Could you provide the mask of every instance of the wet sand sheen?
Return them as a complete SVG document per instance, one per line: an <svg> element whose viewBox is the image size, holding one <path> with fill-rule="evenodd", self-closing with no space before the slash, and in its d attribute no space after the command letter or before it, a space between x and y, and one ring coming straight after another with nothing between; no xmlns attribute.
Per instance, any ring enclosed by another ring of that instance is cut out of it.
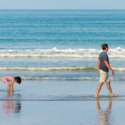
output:
<svg viewBox="0 0 125 125"><path fill-rule="evenodd" d="M21 125L25 125L29 124L34 125L42 124L46 125L50 124L61 125L67 124L65 125L74 124L80 124L97 125L95 124L117 125L124 124L125 120L124 119L124 114L125 116L124 110L125 100L124 102L118 101L79 101L73 101L59 102L61 101L55 102L48 102L41 101L43 102L37 102L21 101L0 101L0 106L1 108L0 113L2 117L0 117L1 124L4 125L14 125L18 124Z"/></svg>
<svg viewBox="0 0 125 125"><path fill-rule="evenodd" d="M94 97L98 83L98 81L35 81L31 80L33 81L22 81L24 82L20 85L15 83L14 86L14 91L15 89L14 95L7 95L6 91L6 87L8 87L2 83L1 82L0 95L0 101L5 100L22 100L36 101L96 101L97 99L100 100L107 100L107 101L112 99L113 100L124 100L125 98L125 92L124 90L125 86L124 81L115 81L111 82L111 84L112 90L114 94L118 94L118 97L110 97L107 89L105 83L102 87L102 89L100 93L100 97L98 98L96 98Z"/></svg>
<svg viewBox="0 0 125 125"><path fill-rule="evenodd" d="M51 124L65 125L76 124L99 125L103 124L112 125L120 125L124 123L125 122L124 117L125 113L124 112L125 99L124 82L117 83L117 81L111 83L112 88L114 92L120 94L118 95L120 96L111 98L109 95L105 85L104 85L100 94L100 98L94 98L95 91L99 81L45 81L24 81L21 85L15 84L15 91L14 95L10 94L9 96L6 92L6 87L5 85L1 83L0 96L0 109L1 107L0 113L1 117L0 118L0 123L3 125L23 125L28 125L26 124L35 125L42 124L46 125Z"/></svg>

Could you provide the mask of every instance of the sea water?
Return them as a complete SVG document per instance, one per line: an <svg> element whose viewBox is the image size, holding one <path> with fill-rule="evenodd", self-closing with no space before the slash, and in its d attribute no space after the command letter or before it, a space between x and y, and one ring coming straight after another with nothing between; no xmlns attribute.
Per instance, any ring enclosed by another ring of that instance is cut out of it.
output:
<svg viewBox="0 0 125 125"><path fill-rule="evenodd" d="M0 78L6 75L17 76L21 76L23 80L78 80L82 81L87 80L99 80L99 75L97 72L97 65L98 57L101 52L101 45L106 42L109 46L109 50L108 53L111 67L115 70L115 76L111 76L110 72L110 80L120 80L125 81L125 17L125 10L0 10Z"/></svg>
<svg viewBox="0 0 125 125"><path fill-rule="evenodd" d="M0 124L5 125L28 125L26 124L35 125L43 123L44 125L53 124L102 124L108 124L115 125L124 123L124 110L125 92L124 90L125 72L125 10L0 10L0 80L4 75L19 76L22 78L22 85L14 84L14 94L6 94L6 87L1 81L0 86ZM108 56L109 54L110 64L116 73L113 77L110 73L110 80L113 80L112 88L114 93L119 94L117 98L111 98L105 85L101 90L99 99L94 98L99 78L99 74L97 72L97 65L98 57L101 52L101 45L106 42L109 46Z"/></svg>

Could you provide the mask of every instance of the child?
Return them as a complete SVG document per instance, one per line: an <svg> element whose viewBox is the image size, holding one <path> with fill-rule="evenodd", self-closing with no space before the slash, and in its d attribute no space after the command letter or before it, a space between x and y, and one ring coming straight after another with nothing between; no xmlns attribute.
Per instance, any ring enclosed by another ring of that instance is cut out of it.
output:
<svg viewBox="0 0 125 125"><path fill-rule="evenodd" d="M19 85L21 82L21 78L19 77L5 76L4 76L1 81L5 84L8 85L7 89L7 93L10 93L10 89L12 85L12 92L14 92L13 86L14 82L18 83ZM11 85L9 81L13 82L11 83Z"/></svg>

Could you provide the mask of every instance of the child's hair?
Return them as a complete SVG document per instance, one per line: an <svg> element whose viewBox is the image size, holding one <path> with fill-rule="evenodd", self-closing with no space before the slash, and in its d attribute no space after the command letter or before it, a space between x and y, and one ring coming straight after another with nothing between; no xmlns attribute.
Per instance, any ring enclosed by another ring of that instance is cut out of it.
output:
<svg viewBox="0 0 125 125"><path fill-rule="evenodd" d="M15 80L17 80L17 83L20 84L21 84L21 78L17 76L18 77L14 77Z"/></svg>
<svg viewBox="0 0 125 125"><path fill-rule="evenodd" d="M103 50L107 50L106 49L108 46L108 44L102 44L102 46L101 46Z"/></svg>

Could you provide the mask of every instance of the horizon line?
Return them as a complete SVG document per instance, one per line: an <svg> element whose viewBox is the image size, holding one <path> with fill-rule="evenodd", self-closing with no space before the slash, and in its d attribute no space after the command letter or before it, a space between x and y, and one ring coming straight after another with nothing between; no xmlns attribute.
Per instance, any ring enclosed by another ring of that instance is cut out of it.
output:
<svg viewBox="0 0 125 125"><path fill-rule="evenodd" d="M125 9L0 9L1 10L125 10Z"/></svg>

